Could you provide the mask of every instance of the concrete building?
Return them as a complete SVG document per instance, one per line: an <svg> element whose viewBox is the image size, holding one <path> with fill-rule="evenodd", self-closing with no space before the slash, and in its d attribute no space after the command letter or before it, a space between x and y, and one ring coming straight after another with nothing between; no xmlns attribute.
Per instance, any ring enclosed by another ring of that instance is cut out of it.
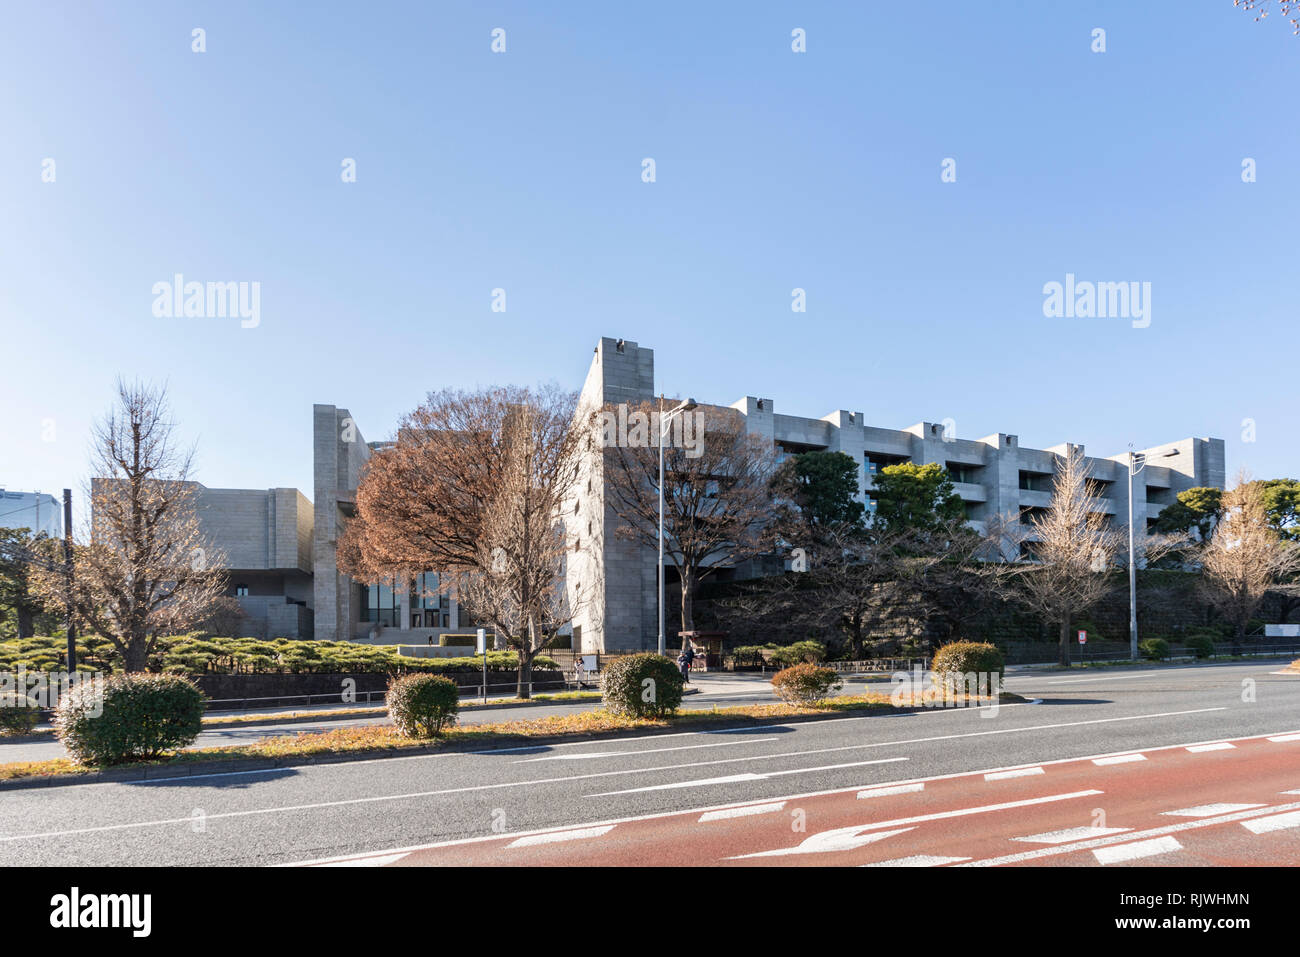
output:
<svg viewBox="0 0 1300 957"><path fill-rule="evenodd" d="M261 637L310 638L314 636L312 535L314 506L297 489L279 488L256 490L208 488L196 483L196 510L204 536L225 554L228 573L227 594L235 598L248 616L248 633Z"/></svg>
<svg viewBox="0 0 1300 957"><path fill-rule="evenodd" d="M0 488L0 528L27 528L34 534L44 533L53 539L63 536L62 505L61 499L47 493L11 491Z"/></svg>
<svg viewBox="0 0 1300 957"><path fill-rule="evenodd" d="M901 462L945 465L973 523L1008 514L1024 521L1049 505L1056 459L1074 445L1067 442L1044 450L1022 447L1016 434L996 433L976 439L958 439L943 423L923 421L901 430L868 425L862 412L837 410L817 419L777 412L772 398L747 396L728 406L744 417L746 429L772 443L779 457L813 450L842 451L859 463L859 493L870 512L874 477L879 469ZM569 586L576 610L574 621L575 646L587 652L654 649L658 639L656 553L614 534L618 521L603 493L600 451L587 457L570 525L581 544L569 561ZM1225 480L1224 442L1214 438L1183 438L1144 450L1149 464L1133 479L1133 519L1145 531L1180 491L1197 486L1223 487ZM628 340L601 338L579 399L580 415L612 404L644 402L655 397L653 351ZM1107 514L1116 524L1127 525L1127 453L1087 460Z"/></svg>
<svg viewBox="0 0 1300 957"><path fill-rule="evenodd" d="M338 570L338 540L348 518L356 513L356 491L367 460L386 443L367 443L347 409L332 405L313 406L313 502L296 489L243 490L199 488L199 514L211 541L228 555L230 592L250 615L250 630L260 635L427 645L445 633L472 629L452 596L438 594L437 577L427 572L408 582L362 583ZM1072 446L1067 442L1045 450L1021 447L1016 434L996 433L977 439L959 439L941 423L924 421L900 430L868 425L863 414L839 409L818 419L777 412L772 398L747 396L724 408L743 418L746 430L770 442L779 457L814 450L841 451L859 463L859 493L870 511L877 470L898 462L939 463L947 469L972 523L1005 514L1027 519L1049 505L1055 460ZM652 649L657 641L657 568L655 552L616 534L619 523L607 499L598 442L563 512L575 549L567 555L565 588L572 604L574 647L586 652ZM1145 530L1180 491L1193 487L1225 485L1224 441L1216 438L1183 438L1146 450L1149 463L1134 481L1134 515ZM579 397L579 416L620 403L638 403L655 398L654 352L631 341L601 338ZM1106 514L1119 525L1127 521L1126 455L1088 459ZM760 561L715 572L718 578L746 577L774 564Z"/></svg>

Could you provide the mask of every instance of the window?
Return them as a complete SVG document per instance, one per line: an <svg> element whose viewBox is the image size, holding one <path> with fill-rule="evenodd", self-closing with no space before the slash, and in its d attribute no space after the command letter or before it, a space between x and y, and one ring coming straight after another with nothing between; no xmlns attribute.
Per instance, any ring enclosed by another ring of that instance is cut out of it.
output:
<svg viewBox="0 0 1300 957"><path fill-rule="evenodd" d="M391 627L399 626L400 619L400 598L389 582L373 585L365 586L365 602L362 609L362 621L372 622Z"/></svg>
<svg viewBox="0 0 1300 957"><path fill-rule="evenodd" d="M237 597L244 597L249 595L249 586L245 584L236 584L234 590L234 595Z"/></svg>

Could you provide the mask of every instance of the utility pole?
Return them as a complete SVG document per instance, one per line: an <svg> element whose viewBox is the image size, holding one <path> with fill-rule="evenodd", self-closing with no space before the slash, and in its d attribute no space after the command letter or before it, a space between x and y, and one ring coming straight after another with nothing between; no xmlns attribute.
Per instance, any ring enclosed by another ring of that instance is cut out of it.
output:
<svg viewBox="0 0 1300 957"><path fill-rule="evenodd" d="M76 671L75 629L73 603L72 496L71 489L64 488L63 493L64 528L65 615L67 646L67 670L70 676Z"/></svg>

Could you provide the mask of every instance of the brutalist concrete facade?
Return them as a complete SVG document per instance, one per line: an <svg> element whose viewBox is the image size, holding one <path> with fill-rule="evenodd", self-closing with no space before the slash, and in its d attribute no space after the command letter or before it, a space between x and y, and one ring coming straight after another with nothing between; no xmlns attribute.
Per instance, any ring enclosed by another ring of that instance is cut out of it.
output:
<svg viewBox="0 0 1300 957"><path fill-rule="evenodd" d="M771 441L779 456L813 450L842 451L859 463L859 492L870 509L875 472L896 462L937 463L948 468L970 521L977 524L993 516L1026 516L1050 504L1052 476L1059 456L1076 446L1066 443L1043 450L1020 447L1017 435L999 432L977 439L958 439L943 423L921 422L901 430L867 425L863 413L837 410L819 419L777 413L773 399L747 396L728 406L744 416L747 430ZM657 641L657 566L655 552L615 535L618 521L603 494L600 444L585 460L576 501L565 512L577 550L569 558L567 587L574 606L575 645L585 651L653 650ZM1225 486L1224 442L1215 438L1184 438L1144 450L1148 464L1134 477L1134 523L1144 531L1180 491L1197 486ZM579 402L579 418L607 403L648 401L655 396L653 351L629 340L600 339ZM1118 525L1127 525L1127 452L1106 458L1087 458L1107 515ZM679 642L669 635L670 647Z"/></svg>
<svg viewBox="0 0 1300 957"><path fill-rule="evenodd" d="M228 573L227 593L236 598L248 617L248 633L261 637L313 638L314 634L312 603L313 564L310 545L313 525L313 505L297 489L281 488L258 490L209 488L194 482L196 510L205 538L223 552Z"/></svg>
<svg viewBox="0 0 1300 957"><path fill-rule="evenodd" d="M312 548L315 569L314 588L314 606L317 636L329 640L351 640L357 633L362 613L360 586L339 570L337 564L337 544L346 520L355 513L355 491L359 483L361 471L370 456L370 450L348 410L331 405L313 405L313 436L315 523Z"/></svg>

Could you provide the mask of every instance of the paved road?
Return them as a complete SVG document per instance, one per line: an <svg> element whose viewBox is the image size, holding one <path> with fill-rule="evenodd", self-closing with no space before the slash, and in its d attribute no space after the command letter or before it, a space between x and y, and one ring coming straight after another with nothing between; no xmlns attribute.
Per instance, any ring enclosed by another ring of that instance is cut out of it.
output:
<svg viewBox="0 0 1300 957"><path fill-rule="evenodd" d="M1182 668L1013 675L1007 684L1043 704L856 717L740 730L668 734L461 754L441 754L134 784L120 783L0 792L0 842L7 864L274 864L366 856L364 863L468 861L481 852L528 864L524 854L597 854L602 863L668 862L672 846L689 850L691 864L708 865L733 856L786 849L819 834L849 828L849 844L869 834L913 828L839 853L768 855L785 863L847 863L927 857L963 857L975 862L1043 848L1067 848L1029 862L1101 863L1088 847L1025 843L1014 839L1094 824L1094 810L1103 810L1116 847L1134 843L1167 824L1209 822L1171 833L1183 847L1166 858L1198 854L1222 863L1260 863L1293 856L1287 807L1300 799L1280 792L1300 788L1300 741L1240 740L1300 732L1300 679L1268 674L1278 665L1252 662ZM716 846L695 830L705 812L786 802L780 811L710 820L726 838ZM1239 812L1217 809L1206 818L1164 818L1164 813L1207 804L1260 804ZM538 843L536 831L579 832L613 825L599 836ZM1042 767L1043 772L985 781L984 773L1023 766ZM1141 751L1146 760L1097 765L1094 756ZM858 799L858 791L918 783L924 788ZM1253 831L1229 815L1278 819ZM628 827L632 819L666 817L678 824ZM1178 750L1204 743L1231 742L1236 746L1209 751ZM789 831L794 809L804 811L804 832ZM1037 802L1004 811L971 810L1030 800ZM1046 802L1044 798L1086 791L1101 793ZM905 824L896 822L935 814L950 816Z"/></svg>

